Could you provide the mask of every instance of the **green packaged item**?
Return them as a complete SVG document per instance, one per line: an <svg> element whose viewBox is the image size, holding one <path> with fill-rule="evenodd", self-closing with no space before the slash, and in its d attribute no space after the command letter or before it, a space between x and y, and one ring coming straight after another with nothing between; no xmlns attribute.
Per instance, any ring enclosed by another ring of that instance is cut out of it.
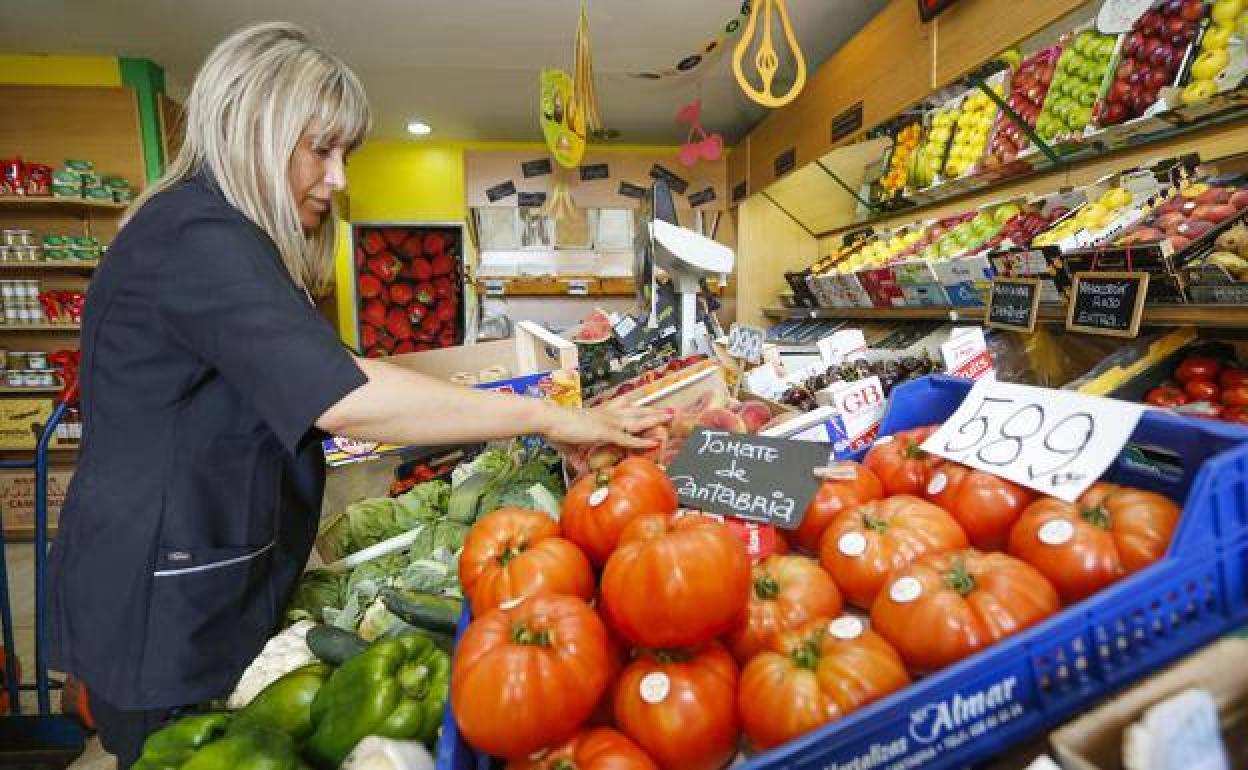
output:
<svg viewBox="0 0 1248 770"><path fill-rule="evenodd" d="M82 182L82 177L80 173L69 169L55 169L52 173L52 184L56 185L73 186L81 186Z"/></svg>
<svg viewBox="0 0 1248 770"><path fill-rule="evenodd" d="M81 181L84 187L96 187L105 186L100 177L93 173L85 173L81 175Z"/></svg>
<svg viewBox="0 0 1248 770"><path fill-rule="evenodd" d="M70 245L75 248L98 248L100 244L99 238L89 235L81 236L67 236Z"/></svg>
<svg viewBox="0 0 1248 770"><path fill-rule="evenodd" d="M105 176L102 180L102 184L114 190L126 190L130 189L130 183L125 178L118 176Z"/></svg>
<svg viewBox="0 0 1248 770"><path fill-rule="evenodd" d="M55 234L45 234L42 238L42 244L45 248L64 248L70 245L70 236Z"/></svg>
<svg viewBox="0 0 1248 770"><path fill-rule="evenodd" d="M330 677L317 694L312 706L312 718L315 728L305 746L308 756L322 767L338 767L359 741L371 735L402 740L419 740L430 746L434 742L448 701L450 657L423 634L409 633L375 642L368 649L343 663Z"/></svg>
<svg viewBox="0 0 1248 770"><path fill-rule="evenodd" d="M113 198L116 203L129 203L133 201L133 193L128 189L119 189L113 188Z"/></svg>
<svg viewBox="0 0 1248 770"><path fill-rule="evenodd" d="M104 201L113 202L113 193L109 188L103 187L89 187L84 189L84 197L89 200L98 201Z"/></svg>
<svg viewBox="0 0 1248 770"><path fill-rule="evenodd" d="M69 256L73 259L81 261L95 261L100 258L101 252L95 249L76 249L69 252Z"/></svg>
<svg viewBox="0 0 1248 770"><path fill-rule="evenodd" d="M94 172L95 168L93 162L87 160L73 159L67 159L64 164L65 168L82 174Z"/></svg>
<svg viewBox="0 0 1248 770"><path fill-rule="evenodd" d="M51 248L45 247L43 253L45 261L62 261L70 259L73 256L71 252L62 248Z"/></svg>
<svg viewBox="0 0 1248 770"><path fill-rule="evenodd" d="M259 727L279 730L302 742L312 731L312 703L333 670L332 666L322 663L314 663L294 670L277 679L266 687L246 706L238 712L229 727L230 732L249 727Z"/></svg>
<svg viewBox="0 0 1248 770"><path fill-rule="evenodd" d="M278 730L259 727L245 727L235 730L230 729L230 716L222 712L185 717L149 736L138 761L132 766L133 770L303 770L307 767L300 759L295 741L292 737Z"/></svg>
<svg viewBox="0 0 1248 770"><path fill-rule="evenodd" d="M52 197L66 199L78 199L82 198L82 187L74 186L57 185L55 184L51 186Z"/></svg>

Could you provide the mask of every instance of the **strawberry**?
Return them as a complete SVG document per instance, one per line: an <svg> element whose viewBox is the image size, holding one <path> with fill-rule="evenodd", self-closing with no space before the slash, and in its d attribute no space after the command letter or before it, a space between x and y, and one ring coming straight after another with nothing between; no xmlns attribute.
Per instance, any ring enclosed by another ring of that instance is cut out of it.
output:
<svg viewBox="0 0 1248 770"><path fill-rule="evenodd" d="M368 323L363 323L360 327L360 347L366 350L375 346L379 339L379 333L376 327Z"/></svg>
<svg viewBox="0 0 1248 770"><path fill-rule="evenodd" d="M412 302L406 309L410 320L414 323L419 323L429 312L428 308L423 304Z"/></svg>
<svg viewBox="0 0 1248 770"><path fill-rule="evenodd" d="M411 304L414 294L413 290L411 285L406 283L396 283L389 288L389 294L392 301L397 305L406 306Z"/></svg>
<svg viewBox="0 0 1248 770"><path fill-rule="evenodd" d="M414 256L408 268L408 275L418 282L425 282L430 280L433 275L433 269L429 261L424 258L419 256Z"/></svg>
<svg viewBox="0 0 1248 770"><path fill-rule="evenodd" d="M385 329L397 340L402 340L411 338L413 334L412 324L403 308L393 307L386 314Z"/></svg>
<svg viewBox="0 0 1248 770"><path fill-rule="evenodd" d="M433 295L438 299L447 299L455 295L454 286L450 278L442 276L439 276L433 280L432 284L433 288Z"/></svg>
<svg viewBox="0 0 1248 770"><path fill-rule="evenodd" d="M426 306L431 305L435 299L436 291L434 284L427 281L418 284L416 287L416 294L415 301Z"/></svg>
<svg viewBox="0 0 1248 770"><path fill-rule="evenodd" d="M403 243L401 247L401 252L406 256L410 258L416 258L422 256L422 239L420 235L416 234L408 237Z"/></svg>
<svg viewBox="0 0 1248 770"><path fill-rule="evenodd" d="M428 314L419 321L418 333L419 338L423 340L432 340L441 327L442 323L435 314Z"/></svg>
<svg viewBox="0 0 1248 770"><path fill-rule="evenodd" d="M387 244L392 248L398 248L407 239L408 235L407 230L396 228L387 228L381 232Z"/></svg>
<svg viewBox="0 0 1248 770"><path fill-rule="evenodd" d="M452 329L447 329L439 334L438 343L442 348L455 346L457 339L456 332Z"/></svg>
<svg viewBox="0 0 1248 770"><path fill-rule="evenodd" d="M401 262L391 254L387 252L383 254L372 257L367 261L367 269L385 284L393 283L402 267Z"/></svg>
<svg viewBox="0 0 1248 770"><path fill-rule="evenodd" d="M364 235L363 242L364 251L369 255L377 255L385 246L385 242L381 234L375 231L369 231Z"/></svg>
<svg viewBox="0 0 1248 770"><path fill-rule="evenodd" d="M444 250L445 244L445 240L441 234L435 232L426 234L423 240L423 249L426 254L431 256L441 254Z"/></svg>
<svg viewBox="0 0 1248 770"><path fill-rule="evenodd" d="M357 246L354 251L354 261L357 269L364 267L367 258L367 254L362 247Z"/></svg>
<svg viewBox="0 0 1248 770"><path fill-rule="evenodd" d="M455 303L447 299L441 299L435 305L433 315L437 318L439 322L448 323L455 320L457 307Z"/></svg>
<svg viewBox="0 0 1248 770"><path fill-rule="evenodd" d="M440 252L433 255L431 262L433 274L440 276L450 275L454 268L454 260L449 256L444 253Z"/></svg>
<svg viewBox="0 0 1248 770"><path fill-rule="evenodd" d="M416 350L414 341L410 339L404 339L397 342L394 347L392 353L397 354L410 353Z"/></svg>
<svg viewBox="0 0 1248 770"><path fill-rule="evenodd" d="M386 307L382 302L377 299L372 299L365 302L360 311L360 315L363 320L377 327L384 327L386 319Z"/></svg>
<svg viewBox="0 0 1248 770"><path fill-rule="evenodd" d="M365 298L373 298L378 296L382 290L382 286L378 278L369 273L359 275L358 284L360 295Z"/></svg>
<svg viewBox="0 0 1248 770"><path fill-rule="evenodd" d="M423 341L419 341L414 345L416 352L421 352L428 351L433 349L433 345L429 342Z"/></svg>

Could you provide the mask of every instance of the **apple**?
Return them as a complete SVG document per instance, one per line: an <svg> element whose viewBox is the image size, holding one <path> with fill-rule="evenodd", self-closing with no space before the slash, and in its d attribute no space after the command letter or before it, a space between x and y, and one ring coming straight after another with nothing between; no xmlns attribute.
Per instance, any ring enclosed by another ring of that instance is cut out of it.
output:
<svg viewBox="0 0 1248 770"><path fill-rule="evenodd" d="M1208 221L1200 219L1190 219L1176 227L1176 234L1193 240L1199 238L1212 230L1214 225Z"/></svg>
<svg viewBox="0 0 1248 770"><path fill-rule="evenodd" d="M1161 68L1169 67L1176 57L1175 49L1168 43L1158 40L1158 44L1149 51L1149 61L1154 67Z"/></svg>
<svg viewBox="0 0 1248 770"><path fill-rule="evenodd" d="M1223 204L1228 203L1233 193L1231 189L1211 186L1196 196L1194 200L1199 204Z"/></svg>
<svg viewBox="0 0 1248 770"><path fill-rule="evenodd" d="M1159 34L1165 21L1161 14L1154 11L1150 11L1142 16L1136 23L1136 28L1142 31L1147 35L1152 36Z"/></svg>
<svg viewBox="0 0 1248 770"><path fill-rule="evenodd" d="M1169 232L1174 231L1176 227L1187 218L1182 213L1175 211L1171 211L1163 214L1156 220L1156 226L1165 231Z"/></svg>
<svg viewBox="0 0 1248 770"><path fill-rule="evenodd" d="M1148 75L1147 86L1149 90L1154 92L1170 84L1173 78L1168 70L1155 70Z"/></svg>
<svg viewBox="0 0 1248 770"><path fill-rule="evenodd" d="M1201 45L1202 52L1212 50L1223 50L1227 48L1231 38L1235 31L1232 27L1213 25L1206 29Z"/></svg>
<svg viewBox="0 0 1248 770"><path fill-rule="evenodd" d="M1122 102L1109 102L1104 105L1101 119L1101 123L1105 125L1115 125L1124 121L1127 116L1127 108Z"/></svg>
<svg viewBox="0 0 1248 770"><path fill-rule="evenodd" d="M1216 0L1213 5L1211 15L1215 23L1219 26L1234 28L1236 24L1237 18L1243 9L1243 0Z"/></svg>
<svg viewBox="0 0 1248 770"><path fill-rule="evenodd" d="M1236 190L1229 199L1229 204L1235 207L1238 211L1242 211L1248 208L1248 190Z"/></svg>
<svg viewBox="0 0 1248 770"><path fill-rule="evenodd" d="M1203 50L1192 63L1191 72L1193 79L1200 81L1212 81L1223 71L1229 62L1229 55L1225 49L1219 50Z"/></svg>
<svg viewBox="0 0 1248 770"><path fill-rule="evenodd" d="M1170 235L1168 238L1174 252L1181 252L1191 244L1192 239L1186 237L1181 235Z"/></svg>
<svg viewBox="0 0 1248 770"><path fill-rule="evenodd" d="M1199 206L1192 214L1198 219L1215 224L1220 223L1235 216L1237 211L1234 206L1227 204L1211 204Z"/></svg>
<svg viewBox="0 0 1248 770"><path fill-rule="evenodd" d="M1184 0L1182 8L1179 14L1184 20L1191 22L1196 22L1201 20L1204 15L1204 9L1203 0Z"/></svg>
<svg viewBox="0 0 1248 770"><path fill-rule="evenodd" d="M1179 16L1182 10L1183 4L1183 0L1166 0L1159 9L1164 16L1171 18Z"/></svg>

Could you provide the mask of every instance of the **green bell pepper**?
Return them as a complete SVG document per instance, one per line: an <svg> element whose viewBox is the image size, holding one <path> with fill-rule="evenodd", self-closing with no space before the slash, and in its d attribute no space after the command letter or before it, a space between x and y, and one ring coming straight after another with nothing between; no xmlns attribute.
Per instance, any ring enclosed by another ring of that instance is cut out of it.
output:
<svg viewBox="0 0 1248 770"><path fill-rule="evenodd" d="M313 701L312 718L315 728L305 746L306 754L320 766L336 768L362 738L373 735L401 740L418 740L430 745L436 738L449 694L450 657L423 634L411 633L375 642L367 650L348 660L332 673Z"/></svg>
<svg viewBox="0 0 1248 770"><path fill-rule="evenodd" d="M273 682L263 690L245 707L236 714L229 727L230 732L251 727L263 727L278 730L289 735L297 741L303 741L313 730L311 708L315 697L334 669L330 666L322 663L314 663L289 672Z"/></svg>
<svg viewBox="0 0 1248 770"><path fill-rule="evenodd" d="M145 743L141 757L133 766L133 770L302 770L306 767L300 758L294 740L283 732L260 727L244 728L227 732L230 728L230 715L216 713L185 717L151 735Z"/></svg>

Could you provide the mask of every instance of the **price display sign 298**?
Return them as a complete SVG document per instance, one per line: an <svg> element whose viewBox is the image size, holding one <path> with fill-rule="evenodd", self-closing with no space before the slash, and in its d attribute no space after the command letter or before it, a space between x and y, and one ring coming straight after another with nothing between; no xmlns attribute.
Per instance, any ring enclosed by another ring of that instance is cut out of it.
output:
<svg viewBox="0 0 1248 770"><path fill-rule="evenodd" d="M994 474L1049 495L1073 502L1112 465L1134 430L1143 411L1142 405L1062 391L983 380L974 385L960 407L923 445L924 451Z"/></svg>

